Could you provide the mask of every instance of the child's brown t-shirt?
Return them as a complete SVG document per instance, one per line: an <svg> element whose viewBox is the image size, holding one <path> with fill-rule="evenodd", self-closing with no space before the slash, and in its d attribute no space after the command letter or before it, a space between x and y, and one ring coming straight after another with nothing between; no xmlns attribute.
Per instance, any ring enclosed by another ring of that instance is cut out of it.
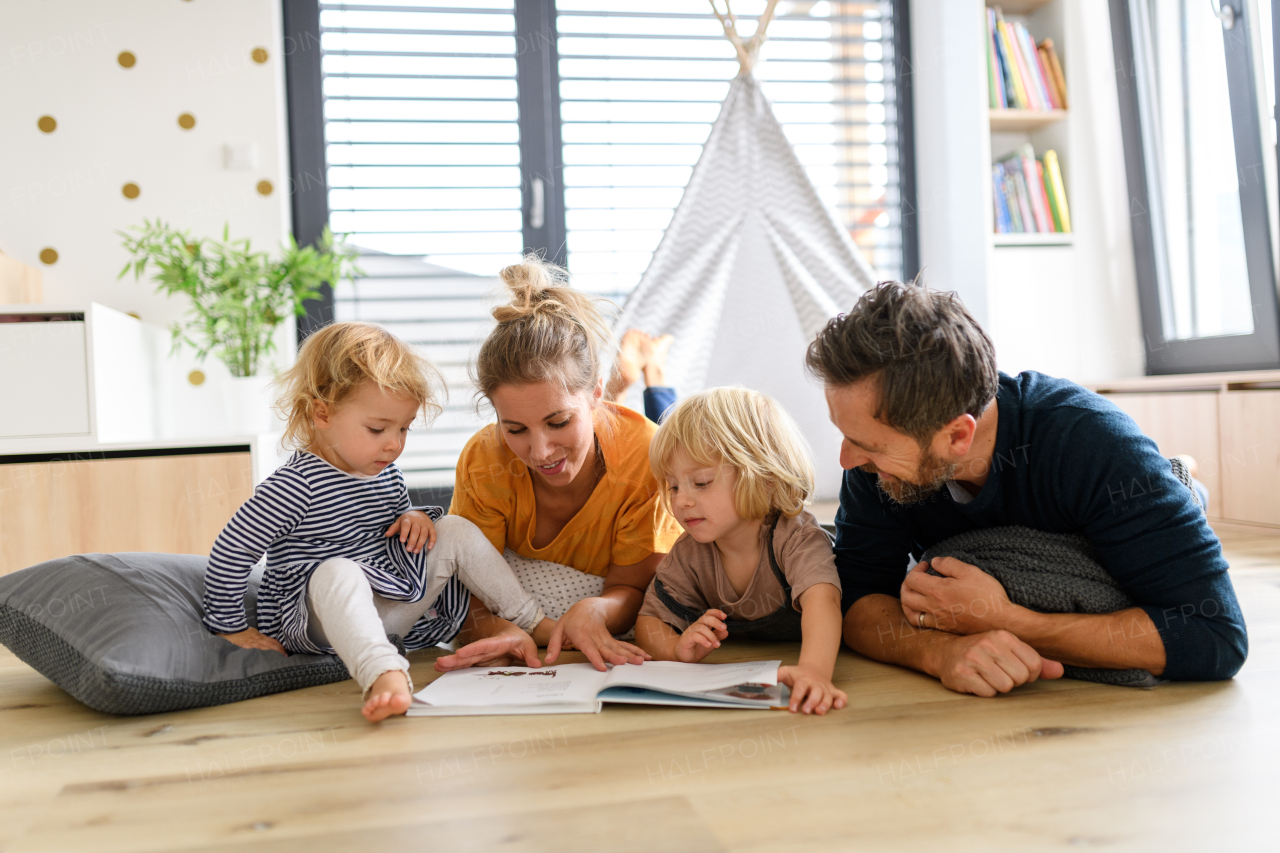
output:
<svg viewBox="0 0 1280 853"><path fill-rule="evenodd" d="M761 528L761 558L754 575L741 597L735 592L723 568L719 550L713 543L701 544L686 533L682 534L657 567L654 581L661 580L667 593L678 602L700 612L713 608L723 610L731 619L756 620L775 612L784 602L785 594L770 565L767 547L769 526L767 522ZM803 511L793 518L780 517L774 532L774 551L779 566L791 587L794 610L801 611L799 597L814 584L829 583L839 589L840 584L829 539L811 513ZM682 633L690 624L670 611L657 596L655 585L651 581L639 615L656 617Z"/></svg>

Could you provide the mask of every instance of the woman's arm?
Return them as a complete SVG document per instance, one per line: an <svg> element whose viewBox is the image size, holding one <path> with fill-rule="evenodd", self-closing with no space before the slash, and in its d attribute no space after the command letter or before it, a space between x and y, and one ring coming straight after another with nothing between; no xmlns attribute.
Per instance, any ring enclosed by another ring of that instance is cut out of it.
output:
<svg viewBox="0 0 1280 853"><path fill-rule="evenodd" d="M676 660L675 649L680 636L671 626L654 616L639 615L636 621L636 643L654 659L672 661Z"/></svg>

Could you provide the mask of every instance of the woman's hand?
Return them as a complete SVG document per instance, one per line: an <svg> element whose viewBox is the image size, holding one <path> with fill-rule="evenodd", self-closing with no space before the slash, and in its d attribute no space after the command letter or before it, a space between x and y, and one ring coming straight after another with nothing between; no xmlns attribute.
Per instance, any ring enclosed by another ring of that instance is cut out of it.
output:
<svg viewBox="0 0 1280 853"><path fill-rule="evenodd" d="M248 628L239 632L217 635L242 648L260 649L276 651L287 656L287 652L279 641L273 638L262 634L255 628Z"/></svg>
<svg viewBox="0 0 1280 853"><path fill-rule="evenodd" d="M410 553L418 554L425 545L428 550L434 547L437 536L436 529L430 518L426 513L416 510L412 510L400 516L386 531L385 536L390 537L399 533L400 541Z"/></svg>
<svg viewBox="0 0 1280 853"><path fill-rule="evenodd" d="M788 686L791 690L789 709L792 712L815 713L823 716L830 708L841 709L847 704L847 693L835 688L829 676L824 676L813 669L799 666L783 666L778 669L778 681Z"/></svg>
<svg viewBox="0 0 1280 853"><path fill-rule="evenodd" d="M440 673L476 666L504 666L519 663L531 667L541 667L541 662L537 655L537 647L531 636L516 625L508 622L500 631L486 638L478 640L466 645L449 655L438 658L433 667Z"/></svg>
<svg viewBox="0 0 1280 853"><path fill-rule="evenodd" d="M583 653L597 670L606 671L605 661L617 665L628 663L639 664L652 659L650 655L635 645L617 640L609 632L606 620L608 602L598 598L587 598L577 602L559 619L548 643L546 661L549 665L556 660L562 650L570 644Z"/></svg>
<svg viewBox="0 0 1280 853"><path fill-rule="evenodd" d="M709 609L683 632L675 646L675 656L678 661L689 663L698 663L714 649L719 647L728 634L724 620L728 618L726 613L717 609Z"/></svg>

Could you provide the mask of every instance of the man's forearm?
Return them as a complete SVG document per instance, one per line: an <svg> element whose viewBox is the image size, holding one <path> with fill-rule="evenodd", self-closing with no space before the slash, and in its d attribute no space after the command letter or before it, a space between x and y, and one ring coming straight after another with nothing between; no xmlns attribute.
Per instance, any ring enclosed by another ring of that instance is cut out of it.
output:
<svg viewBox="0 0 1280 853"><path fill-rule="evenodd" d="M1019 607L1010 612L1002 626L1034 648L1045 658L1080 667L1127 669L1145 669L1158 676L1162 674L1167 664L1164 645L1155 626L1145 611L1136 607L1108 614L1045 614Z"/></svg>
<svg viewBox="0 0 1280 853"><path fill-rule="evenodd" d="M939 673L936 663L937 650L954 636L941 631L922 629L910 624L905 617L899 600L892 596L881 594L865 595L857 600L845 616L843 635L846 643L855 651L869 658L910 668L938 677Z"/></svg>

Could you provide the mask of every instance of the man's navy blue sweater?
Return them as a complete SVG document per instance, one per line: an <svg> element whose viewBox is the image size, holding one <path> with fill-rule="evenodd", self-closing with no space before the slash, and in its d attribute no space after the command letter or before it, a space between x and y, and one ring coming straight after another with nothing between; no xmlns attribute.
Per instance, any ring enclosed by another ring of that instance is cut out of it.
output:
<svg viewBox="0 0 1280 853"><path fill-rule="evenodd" d="M1167 664L1162 677L1174 680L1214 680L1232 677L1248 655L1246 628L1218 541L1191 491L1172 474L1170 463L1130 418L1109 401L1073 383L1027 371L1015 377L1000 374L996 441L989 477L971 503L959 504L945 490L921 503L905 506L892 502L877 486L877 476L856 469L845 472L837 517L836 561L842 583L844 610L864 595L879 593L898 597L908 561L915 562L932 545L969 530L1019 525L1051 533L1084 533L1105 567L1135 603L1148 613L1165 646ZM1142 630L1136 623L1125 630Z"/></svg>

